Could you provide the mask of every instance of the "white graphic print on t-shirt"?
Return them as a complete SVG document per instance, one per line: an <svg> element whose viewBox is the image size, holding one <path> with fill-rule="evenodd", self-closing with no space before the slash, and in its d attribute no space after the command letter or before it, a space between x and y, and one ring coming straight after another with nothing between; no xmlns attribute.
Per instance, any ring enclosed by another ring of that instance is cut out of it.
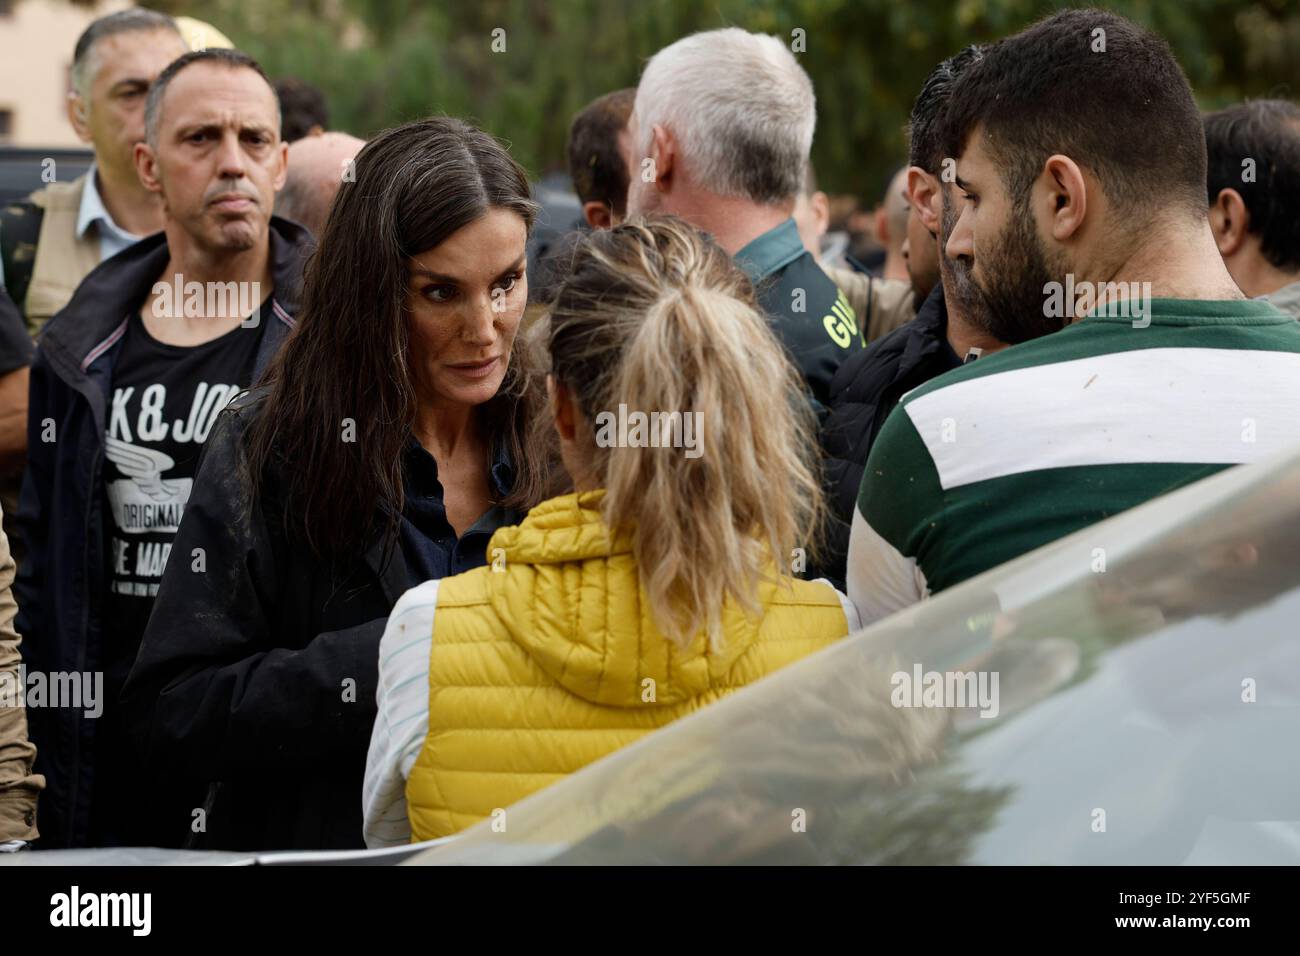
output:
<svg viewBox="0 0 1300 956"><path fill-rule="evenodd" d="M203 444L221 409L242 390L236 385L198 382L186 417L166 421L167 389L163 383L150 384L133 404L136 389L130 386L114 389L105 453L110 465L106 487L113 529L110 557L111 588L115 593L154 597L172 547L171 538L177 531L191 490L198 450L184 447ZM181 474L172 473L182 449L187 452Z"/></svg>

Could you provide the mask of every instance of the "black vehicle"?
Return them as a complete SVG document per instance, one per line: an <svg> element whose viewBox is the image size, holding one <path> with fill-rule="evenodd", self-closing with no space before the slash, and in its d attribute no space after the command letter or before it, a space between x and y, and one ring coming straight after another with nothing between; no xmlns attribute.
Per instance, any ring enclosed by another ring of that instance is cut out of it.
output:
<svg viewBox="0 0 1300 956"><path fill-rule="evenodd" d="M25 199L32 193L52 181L69 182L85 173L93 161L93 151L87 148L34 148L0 147L0 205Z"/></svg>

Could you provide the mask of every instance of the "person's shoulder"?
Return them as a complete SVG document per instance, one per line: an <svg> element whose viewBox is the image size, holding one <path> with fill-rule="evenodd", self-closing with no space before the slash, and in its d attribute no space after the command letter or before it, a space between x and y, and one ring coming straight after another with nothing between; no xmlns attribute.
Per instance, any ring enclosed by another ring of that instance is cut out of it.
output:
<svg viewBox="0 0 1300 956"><path fill-rule="evenodd" d="M267 385L258 385L246 389L238 393L225 407L225 411L244 422L250 422L263 412L270 396L271 386Z"/></svg>
<svg viewBox="0 0 1300 956"><path fill-rule="evenodd" d="M295 221L276 215L271 215L268 226L271 234L291 248L304 260L310 252L314 251L317 239L307 227Z"/></svg>
<svg viewBox="0 0 1300 956"><path fill-rule="evenodd" d="M27 202L43 210L58 209L70 209L74 211L79 207L88 174L84 173L72 180L64 182L52 182L33 192L28 197Z"/></svg>
<svg viewBox="0 0 1300 956"><path fill-rule="evenodd" d="M435 609L439 599L441 580L433 579L422 583L406 590L398 600L389 616L384 638L381 643L381 651L384 644L391 644L407 632L418 633L427 633L431 639L431 628L424 628L423 622L432 623Z"/></svg>
<svg viewBox="0 0 1300 956"><path fill-rule="evenodd" d="M1299 280L1260 297L1260 299L1267 302L1287 316L1294 319L1300 319L1300 282Z"/></svg>
<svg viewBox="0 0 1300 956"><path fill-rule="evenodd" d="M218 414L203 443L199 459L199 467L203 480L196 485L196 495L200 487L205 501L220 500L234 507L240 515L246 514L256 487L259 506L265 511L268 501L280 507L286 494L296 485L295 478L300 479L274 450L268 456L256 456L260 464L254 465L252 434L254 424L264 412L265 392L260 389L238 393Z"/></svg>
<svg viewBox="0 0 1300 956"><path fill-rule="evenodd" d="M941 374L910 391L903 398L900 404L907 406L919 399L951 387L982 378L1062 361L1074 353L1078 338L1094 336L1096 328L1085 328L1085 323L1077 323L1028 341L1009 346L997 352L966 363Z"/></svg>
<svg viewBox="0 0 1300 956"><path fill-rule="evenodd" d="M798 256L785 268L795 270L797 275L806 276L814 286L819 287L819 291L830 296L832 300L843 297L847 301L840 287L823 266L813 255L805 250L802 255Z"/></svg>
<svg viewBox="0 0 1300 956"><path fill-rule="evenodd" d="M904 352L910 339L918 334L921 330L914 318L891 330L869 345L857 359L868 364L890 361L894 360Z"/></svg>
<svg viewBox="0 0 1300 956"><path fill-rule="evenodd" d="M259 386L242 391L229 401L217 417L205 444L210 448L227 447L229 451L241 455L247 440L247 436L256 421L264 414L270 390L268 386Z"/></svg>
<svg viewBox="0 0 1300 956"><path fill-rule="evenodd" d="M913 332L910 321L895 329L858 351L850 354L839 366L831 382L829 404L831 408L846 404L859 404L871 400L872 396L892 382L892 373L900 364L908 341Z"/></svg>
<svg viewBox="0 0 1300 956"><path fill-rule="evenodd" d="M833 302L842 295L840 288L823 267L808 251L804 250L755 283L758 288L770 296L780 294L783 300L780 304L784 311L792 311L793 300L789 293L795 289L803 289L807 298L820 304L824 300ZM812 311L811 306L806 311Z"/></svg>
<svg viewBox="0 0 1300 956"><path fill-rule="evenodd" d="M441 579L441 589L436 592L438 603L443 607L470 607L486 605L492 603L493 566L484 565Z"/></svg>
<svg viewBox="0 0 1300 956"><path fill-rule="evenodd" d="M809 580L793 577L784 577L784 583L789 587L777 589L778 603L804 607L840 607L840 593L828 579L820 578Z"/></svg>
<svg viewBox="0 0 1300 956"><path fill-rule="evenodd" d="M873 280L869 275L847 268L819 262L818 267L852 300L857 296L865 297L872 285Z"/></svg>

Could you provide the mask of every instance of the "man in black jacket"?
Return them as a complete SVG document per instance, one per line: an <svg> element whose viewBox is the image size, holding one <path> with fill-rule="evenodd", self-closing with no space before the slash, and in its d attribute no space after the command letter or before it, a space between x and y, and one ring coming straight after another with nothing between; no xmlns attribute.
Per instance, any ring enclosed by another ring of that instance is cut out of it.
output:
<svg viewBox="0 0 1300 956"><path fill-rule="evenodd" d="M146 106L146 142L136 147L137 171L145 187L161 195L167 212L164 230L97 266L45 330L32 369L27 465L18 520L29 550L18 580L19 624L28 671L75 674L97 689L95 707L33 708L30 718L48 788L41 806L42 843L47 846L179 843L187 831L155 816L166 788L145 775L116 699L134 661L189 493L200 451L220 409L259 376L292 326L308 233L291 222L271 218L275 193L284 183L286 158L275 95L257 63L235 50L212 50L183 55L165 69L151 89ZM174 560L201 563L202 555L183 554Z"/></svg>
<svg viewBox="0 0 1300 956"><path fill-rule="evenodd" d="M911 113L908 197L911 206L908 269L919 298L926 287L932 287L914 319L843 362L831 383L828 415L822 425L824 476L831 519L827 522L827 540L820 572L839 584L844 583L850 526L870 448L889 413L906 392L976 357L999 350L1005 345L988 333L980 300L970 280L968 262L953 262L943 249L958 212L939 138L939 120L961 71L978 61L982 53L974 45L943 61L927 78ZM932 268L937 267L939 282L935 283Z"/></svg>

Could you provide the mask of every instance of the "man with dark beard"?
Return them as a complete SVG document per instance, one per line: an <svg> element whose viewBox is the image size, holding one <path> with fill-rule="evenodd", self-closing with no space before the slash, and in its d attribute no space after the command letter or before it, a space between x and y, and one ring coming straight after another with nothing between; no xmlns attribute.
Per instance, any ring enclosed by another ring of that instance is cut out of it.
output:
<svg viewBox="0 0 1300 956"><path fill-rule="evenodd" d="M869 453L887 417L904 394L976 356L991 354L1005 345L988 332L981 301L972 291L968 263L948 260L941 249L957 216L951 180L943 182L943 154L939 121L958 77L981 56L979 47L972 46L943 61L927 78L914 104L909 123L910 151L906 180L909 208L907 266L916 302L921 304L915 318L845 359L831 381L829 412L821 430L823 475L829 509L823 556L815 571L840 585L844 583L851 524Z"/></svg>
<svg viewBox="0 0 1300 956"><path fill-rule="evenodd" d="M958 81L942 120L944 153L954 158L961 203L945 248L960 283L969 277L982 320L992 336L1017 346L959 368L909 393L890 415L871 451L852 528L846 585L865 624L1089 525L1232 465L1255 461L1300 440L1300 325L1268 303L1245 300L1221 261L1207 217L1205 197L1206 156L1197 106L1167 43L1126 19L1101 10L1068 10L994 45Z"/></svg>

